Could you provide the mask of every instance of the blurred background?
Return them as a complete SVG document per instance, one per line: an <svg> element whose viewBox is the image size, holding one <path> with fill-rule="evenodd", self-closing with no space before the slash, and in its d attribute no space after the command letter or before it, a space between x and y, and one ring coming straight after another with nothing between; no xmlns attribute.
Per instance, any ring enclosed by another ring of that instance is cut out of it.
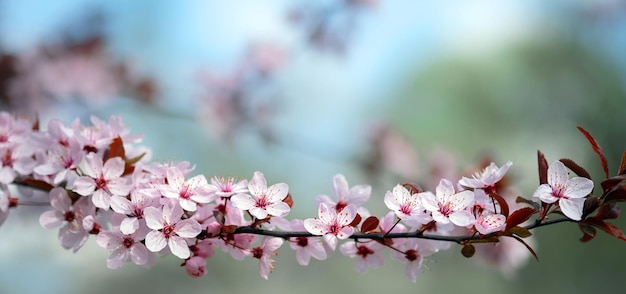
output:
<svg viewBox="0 0 626 294"><path fill-rule="evenodd" d="M566 156L586 167L598 184L603 175L596 157L576 126L584 126L604 148L613 175L626 146L626 2L617 0L585 1L462 2L458 1L340 0L197 1L120 1L64 0L50 1L0 0L0 109L40 118L43 127L51 118L88 122L91 114L106 120L112 114L121 115L133 132L145 134L144 144L153 149L153 161L187 160L197 165L194 174L251 177L255 170L263 171L269 183L287 182L296 205L288 218L315 217L315 196L331 193L331 178L342 172L351 185L370 183L374 190L367 206L373 214L384 215L383 194L397 183L411 181L433 190L441 176L455 180L487 158L501 165L511 159L510 179L517 190L509 193L530 198L538 183L535 150L541 150L550 162ZM37 224L41 209L22 207L12 212L0 231L0 293L226 293L258 292L311 293L406 291L437 293L591 293L624 293L626 266L626 244L601 232L589 243L579 243L580 232L574 224L560 224L536 230L533 243L541 261L531 259L523 248L514 249L510 256L484 253L467 260L456 245L427 259L415 285L404 276L404 265L388 258L385 267L358 275L353 261L339 253L325 262L313 260L307 268L297 265L293 251L285 245L279 251L277 267L266 282L258 275L257 260L236 261L219 251L208 262L208 275L195 280L187 275L174 257L162 259L150 270L129 264L118 270L106 269L107 252L96 245L93 238L76 254L61 249L54 231L46 231ZM615 223L626 230L624 218Z"/></svg>

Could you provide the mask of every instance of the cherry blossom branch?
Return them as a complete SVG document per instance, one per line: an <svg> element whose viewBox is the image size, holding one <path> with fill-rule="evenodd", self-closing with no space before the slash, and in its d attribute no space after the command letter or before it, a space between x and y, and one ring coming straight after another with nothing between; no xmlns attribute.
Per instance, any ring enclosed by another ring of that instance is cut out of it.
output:
<svg viewBox="0 0 626 294"><path fill-rule="evenodd" d="M356 233L347 237L350 239L364 239L379 240L401 238L417 238L438 241L446 241L458 243L460 244L464 242L469 241L485 239L492 236L499 236L495 233L481 236L476 235L450 236L424 234L419 231L414 232L396 233ZM285 239L301 237L319 237L306 231L277 231L247 227L239 227L229 234L252 234L266 236L277 237ZM542 227L564 222L576 222L568 218L561 218L557 219L542 221L537 220L537 221L529 225L523 227L524 229L531 230Z"/></svg>
<svg viewBox="0 0 626 294"><path fill-rule="evenodd" d="M84 125L77 121L70 126L54 120L49 123L47 131L41 131L38 124L0 111L0 225L12 209L21 205L50 205L52 209L40 214L39 222L46 230L59 228L59 241L64 248L78 251L92 234L100 246L112 252L106 264L110 269L118 268L129 262L144 266L154 265L158 256L171 254L181 259L187 273L195 277L206 275L206 262L218 247L238 260L250 257L258 259L260 275L266 279L273 268L275 252L287 239L301 265L307 265L311 257L323 261L336 250L357 260L357 271L364 272L369 267L380 267L385 262L380 253L387 249L393 258L407 264L406 275L413 281L424 257L448 248L449 242L459 243L463 256L471 257L477 252L474 243L496 243L508 237L522 244L532 255L537 256L527 240L533 236L530 230L563 222L576 222L583 233L582 242L595 238L597 228L625 242L626 237L618 227L606 221L620 217L616 202L626 201L626 152L616 177L608 177L600 183L600 196L593 195L594 184L585 170L570 159L557 160L548 165L543 154L538 153L540 184L532 195L532 200L519 197L514 201L506 194L508 181L503 179L512 163L508 162L499 167L493 162L470 177L463 177L456 182L443 178L433 191L425 191L415 184L399 184L385 193L383 201L389 212L383 217L371 216L365 205L372 192L371 186L365 184L350 186L344 176L339 174L332 178L332 196L318 195L317 200L318 216L311 218L286 220L294 203L286 183L269 185L261 172L255 172L250 180L199 175L189 176L194 169L189 162L154 163L145 157L150 149L137 145L141 138L126 129L120 117L111 117L107 123L92 116L91 125ZM11 192L16 186L27 187L46 192L47 201L25 200ZM583 132L599 155L603 167L608 166L601 150L587 132ZM563 218L548 219L552 215L563 215ZM536 221L524 226L533 216ZM579 176L571 177L568 170Z"/></svg>

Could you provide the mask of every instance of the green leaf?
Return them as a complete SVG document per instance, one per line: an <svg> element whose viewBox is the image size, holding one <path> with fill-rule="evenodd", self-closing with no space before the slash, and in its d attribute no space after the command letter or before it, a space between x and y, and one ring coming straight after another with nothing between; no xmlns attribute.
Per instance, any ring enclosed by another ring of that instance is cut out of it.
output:
<svg viewBox="0 0 626 294"><path fill-rule="evenodd" d="M531 236L533 234L527 229L519 226L515 226L507 230L509 232L518 236L522 238L526 238Z"/></svg>

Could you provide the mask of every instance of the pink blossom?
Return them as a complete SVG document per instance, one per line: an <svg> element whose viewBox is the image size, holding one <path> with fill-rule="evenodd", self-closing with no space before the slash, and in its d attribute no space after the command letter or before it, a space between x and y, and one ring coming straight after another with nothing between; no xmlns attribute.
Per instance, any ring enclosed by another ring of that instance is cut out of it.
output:
<svg viewBox="0 0 626 294"><path fill-rule="evenodd" d="M24 142L31 136L32 132L32 123L24 119L16 118L7 112L3 111L0 114L0 149L15 146Z"/></svg>
<svg viewBox="0 0 626 294"><path fill-rule="evenodd" d="M371 192L371 186L367 185L357 185L350 188L346 179L342 174L338 174L333 177L332 186L333 197L332 198L326 195L321 195L317 197L317 204L324 203L328 203L335 207L337 211L341 211L345 207L350 204L351 204L358 208L362 206L369 199Z"/></svg>
<svg viewBox="0 0 626 294"><path fill-rule="evenodd" d="M207 271L206 270L206 260L203 258L199 256L193 256L185 261L184 263L185 271L191 276L197 278L201 277L206 275Z"/></svg>
<svg viewBox="0 0 626 294"><path fill-rule="evenodd" d="M261 277L267 280L269 275L274 268L274 264L276 261L271 257L278 254L275 251L284 243L283 239L279 238L268 238L263 238L261 246L257 247L251 249L251 253L253 257L259 259L259 270Z"/></svg>
<svg viewBox="0 0 626 294"><path fill-rule="evenodd" d="M71 249L75 252L81 248L85 243L90 233L83 227L83 219L87 217L95 214L95 208L87 198L79 198L73 206L65 188L56 187L49 192L50 204L55 209L44 212L40 216L39 221L42 227L48 229L52 229L63 225L59 232L59 238L62 246L66 249Z"/></svg>
<svg viewBox="0 0 626 294"><path fill-rule="evenodd" d="M68 180L71 171L75 170L79 165L83 159L84 153L76 141L68 141L68 146L58 145L48 151L48 157L46 162L34 168L34 172L46 176L53 176L52 181L53 184L57 184L62 182Z"/></svg>
<svg viewBox="0 0 626 294"><path fill-rule="evenodd" d="M120 229L122 233L128 235L134 233L139 227L139 219L143 219L145 208L158 205L158 199L150 197L139 191L132 191L130 195L130 201L125 197L115 195L111 197L111 200L110 204L113 211L125 215L120 225Z"/></svg>
<svg viewBox="0 0 626 294"><path fill-rule="evenodd" d="M244 179L235 182L235 178L231 177L226 178L222 177L212 177L210 180L209 190L213 192L217 197L227 198L233 195L237 194L248 193L248 181Z"/></svg>
<svg viewBox="0 0 626 294"><path fill-rule="evenodd" d="M186 181L182 172L177 167L172 167L167 170L167 184L163 184L158 186L161 193L166 197L174 199L178 199L182 208L188 211L195 211L197 207L197 203L208 203L213 200L213 197L205 177L201 175L198 175Z"/></svg>
<svg viewBox="0 0 626 294"><path fill-rule="evenodd" d="M192 219L188 219L180 220L184 213L182 208L177 203L169 203L163 206L162 210L155 207L147 207L144 211L144 216L148 227L153 230L147 234L145 242L147 249L153 252L159 252L167 246L174 255L182 259L187 259L190 255L190 251L185 238L194 238L203 230L198 222Z"/></svg>
<svg viewBox="0 0 626 294"><path fill-rule="evenodd" d="M284 183L279 183L268 187L265 179L262 173L258 172L255 172L253 177L248 184L248 189L251 195L245 194L237 194L232 196L231 199L234 207L244 210L248 210L250 214L258 219L264 219L269 216L284 216L288 214L290 210L290 208L288 204L282 201L288 194L288 185Z"/></svg>
<svg viewBox="0 0 626 294"><path fill-rule="evenodd" d="M326 203L319 203L318 214L319 218L311 218L304 220L305 229L310 233L314 235L322 235L324 240L331 250L335 250L339 238L340 239L345 239L354 233L354 227L349 226L356 216L357 214L355 206L350 204L348 205L339 212L336 211L334 207Z"/></svg>
<svg viewBox="0 0 626 294"><path fill-rule="evenodd" d="M483 210L478 213L476 220L474 224L475 229L481 234L485 235L494 232L503 230L506 223L506 217L503 215L494 213L488 210Z"/></svg>
<svg viewBox="0 0 626 294"><path fill-rule="evenodd" d="M18 175L28 175L32 172L37 163L32 157L33 153L28 151L26 145L17 145L13 147L6 147L0 148L0 184L9 184L13 182Z"/></svg>
<svg viewBox="0 0 626 294"><path fill-rule="evenodd" d="M399 251L391 251L391 257L404 263L406 263L405 274L411 281L416 282L417 276L425 257L432 255L438 251L437 243L430 240L427 240L411 238L406 241L403 245L399 247Z"/></svg>
<svg viewBox="0 0 626 294"><path fill-rule="evenodd" d="M107 267L111 269L120 268L129 260L138 265L148 265L152 259L149 255L154 253L148 251L142 242L144 239L146 234L146 230L138 230L131 234L125 234L116 230L108 230L99 233L96 238L96 243L107 250L113 250L107 261Z"/></svg>
<svg viewBox="0 0 626 294"><path fill-rule="evenodd" d="M410 226L417 226L428 223L432 219L429 214L426 213L419 194L412 194L404 187L398 184L393 188L393 192L387 191L384 198L384 202L388 208L394 212L398 218L399 218L405 223Z"/></svg>
<svg viewBox="0 0 626 294"><path fill-rule="evenodd" d="M564 164L559 161L555 161L548 167L548 183L540 185L533 194L533 198L537 198L546 203L554 203L558 201L559 206L563 214L567 217L576 221L581 220L585 198L592 191L594 186L592 181L586 178L580 177L576 177L569 179L568 173Z"/></svg>
<svg viewBox="0 0 626 294"><path fill-rule="evenodd" d="M498 243L474 244L476 250L475 257L480 261L498 269L501 273L510 278L514 276L517 269L525 264L529 260L532 255L522 243L512 238L500 238ZM533 236L523 239L527 244L536 250L536 243Z"/></svg>
<svg viewBox="0 0 626 294"><path fill-rule="evenodd" d="M452 184L448 179L442 179L436 189L436 196L431 192L423 192L418 194L422 197L422 202L426 210L430 211L434 220L443 224L452 223L458 226L468 226L474 222L474 218L470 212L467 209L474 200L474 192L466 190L458 193L456 193Z"/></svg>
<svg viewBox="0 0 626 294"><path fill-rule="evenodd" d="M125 165L124 161L119 157L110 158L104 165L101 158L94 153L90 153L85 158L85 163L82 172L84 175L75 180L72 189L77 193L83 196L93 195L92 200L95 206L104 209L109 209L112 195L123 196L128 195L131 187L126 178L121 177L124 171Z"/></svg>
<svg viewBox="0 0 626 294"><path fill-rule="evenodd" d="M345 255L352 258L357 258L356 263L357 272L361 273L365 273L369 267L374 268L378 268L384 266L384 259L380 254L385 248L383 245L377 242L371 240L364 242L351 241L341 244L340 251Z"/></svg>
<svg viewBox="0 0 626 294"><path fill-rule="evenodd" d="M495 191L495 184L501 180L505 175L508 170L512 164L512 161L507 161L504 166L498 168L492 161L489 166L485 167L482 172L478 172L473 174L472 178L464 177L458 181L460 185L465 187L477 189L482 189L486 190L487 194Z"/></svg>
<svg viewBox="0 0 626 294"><path fill-rule="evenodd" d="M248 249L252 243L258 239L257 235L251 234L228 234L219 244L222 250L230 254L233 259L238 260L243 260L246 256L250 255L250 251L246 249Z"/></svg>
<svg viewBox="0 0 626 294"><path fill-rule="evenodd" d="M318 238L308 237L295 237L289 239L289 244L292 249L296 251L296 258L299 264L303 266L308 265L311 257L313 257L319 260L325 260L327 256L326 252L322 244ZM290 223L291 230L296 231L305 231L304 221L297 219L293 219Z"/></svg>

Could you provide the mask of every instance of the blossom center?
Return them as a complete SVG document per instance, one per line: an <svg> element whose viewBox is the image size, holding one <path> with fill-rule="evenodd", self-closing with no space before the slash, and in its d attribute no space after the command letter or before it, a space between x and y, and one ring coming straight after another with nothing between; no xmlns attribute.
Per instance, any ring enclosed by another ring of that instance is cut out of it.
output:
<svg viewBox="0 0 626 294"><path fill-rule="evenodd" d="M188 186L185 185L184 184L179 193L180 198L185 199L189 199L191 196L191 192Z"/></svg>
<svg viewBox="0 0 626 294"><path fill-rule="evenodd" d="M443 215L447 217L453 212L449 204L447 203L445 204L440 204L439 208L439 212Z"/></svg>
<svg viewBox="0 0 626 294"><path fill-rule="evenodd" d="M339 233L340 229L339 225L336 222L332 224L328 227L328 232L332 234L337 235Z"/></svg>
<svg viewBox="0 0 626 294"><path fill-rule="evenodd" d="M95 146L89 145L85 145L83 148L83 152L84 150L86 154L91 153L97 153L98 151L98 150Z"/></svg>
<svg viewBox="0 0 626 294"><path fill-rule="evenodd" d="M405 251L405 258L410 261L415 261L419 256L418 252L416 250L412 249Z"/></svg>
<svg viewBox="0 0 626 294"><path fill-rule="evenodd" d="M127 248L132 248L130 247L134 244L134 240L130 237L125 237L122 242L122 245Z"/></svg>
<svg viewBox="0 0 626 294"><path fill-rule="evenodd" d="M341 211L349 204L345 201L341 200L336 204L335 208L337 212Z"/></svg>
<svg viewBox="0 0 626 294"><path fill-rule="evenodd" d="M137 206L132 209L132 216L139 218L142 218L143 216L143 209L141 207L137 207Z"/></svg>
<svg viewBox="0 0 626 294"><path fill-rule="evenodd" d="M268 204L266 195L261 195L256 201L256 206L260 208L266 208L266 207Z"/></svg>
<svg viewBox="0 0 626 294"><path fill-rule="evenodd" d="M357 251L356 254L364 258L371 254L374 254L374 251L368 247L363 245L361 245L357 247Z"/></svg>
<svg viewBox="0 0 626 294"><path fill-rule="evenodd" d="M64 215L64 220L68 222L72 222L74 221L76 216L74 211L67 211Z"/></svg>
<svg viewBox="0 0 626 294"><path fill-rule="evenodd" d="M162 232L166 239L167 238L168 238L175 234L175 229L173 225L165 225L162 230Z"/></svg>
<svg viewBox="0 0 626 294"><path fill-rule="evenodd" d="M554 185L552 191L552 195L557 198L562 199L568 199L570 198L566 196L564 192L565 189L566 188L560 185Z"/></svg>
<svg viewBox="0 0 626 294"><path fill-rule="evenodd" d="M406 215L411 215L411 211L412 211L411 205L407 204L402 204L400 208L400 212L401 212Z"/></svg>
<svg viewBox="0 0 626 294"><path fill-rule="evenodd" d="M263 249L260 247L256 247L252 249L252 254L254 258L261 259L261 258L263 254Z"/></svg>
<svg viewBox="0 0 626 294"><path fill-rule="evenodd" d="M297 237L296 240L296 244L299 246L304 247L308 246L308 238L304 237Z"/></svg>
<svg viewBox="0 0 626 294"><path fill-rule="evenodd" d="M3 166L5 166L12 167L14 162L13 157L12 159L11 153L12 152L8 151L2 156L2 162Z"/></svg>
<svg viewBox="0 0 626 294"><path fill-rule="evenodd" d="M104 177L100 177L95 180L95 184L98 189L105 189L107 185L107 181Z"/></svg>

